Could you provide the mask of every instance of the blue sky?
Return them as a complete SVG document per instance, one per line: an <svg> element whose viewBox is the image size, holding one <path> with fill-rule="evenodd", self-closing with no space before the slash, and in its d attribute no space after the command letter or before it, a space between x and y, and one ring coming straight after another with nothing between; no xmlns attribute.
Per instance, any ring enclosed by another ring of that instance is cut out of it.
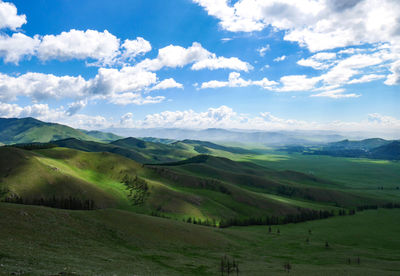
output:
<svg viewBox="0 0 400 276"><path fill-rule="evenodd" d="M200 128L215 127L269 130L284 129L319 129L347 131L368 131L400 133L400 19L400 2L389 0L380 1L374 0L298 0L248 0L234 1L216 0L132 1L124 0L72 1L66 0L0 1L0 117L35 117L42 120L62 123L81 128L100 129L111 127L141 128L146 127L169 127Z"/></svg>

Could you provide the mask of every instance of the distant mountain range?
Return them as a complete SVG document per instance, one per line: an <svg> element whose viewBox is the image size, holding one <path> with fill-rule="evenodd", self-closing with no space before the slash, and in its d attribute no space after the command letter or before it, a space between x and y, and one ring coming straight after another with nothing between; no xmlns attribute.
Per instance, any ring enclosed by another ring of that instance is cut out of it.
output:
<svg viewBox="0 0 400 276"><path fill-rule="evenodd" d="M246 144L258 144L275 146L300 144L301 145L321 144L338 141L345 139L346 137L331 132L321 131L281 131L277 132L259 131L247 131L231 130L212 128L201 130L197 130L173 128L160 128L138 129L111 128L106 130L123 136L144 137L153 137L165 139L180 140L188 139L195 140L199 140L217 142L234 142Z"/></svg>
<svg viewBox="0 0 400 276"><path fill-rule="evenodd" d="M328 144L324 146L319 149L312 149L302 148L301 150L297 149L296 151L302 151L307 154L322 155L326 155L342 157L367 158L377 159L396 160L400 160L400 140L386 140L378 138L372 138L359 141L353 141L345 140Z"/></svg>

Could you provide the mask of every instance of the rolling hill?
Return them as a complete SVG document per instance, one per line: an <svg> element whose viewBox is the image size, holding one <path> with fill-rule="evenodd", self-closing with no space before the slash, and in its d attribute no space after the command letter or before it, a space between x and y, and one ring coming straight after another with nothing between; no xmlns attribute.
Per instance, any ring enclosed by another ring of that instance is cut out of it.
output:
<svg viewBox="0 0 400 276"><path fill-rule="evenodd" d="M16 203L20 197L24 203L35 204L51 199L64 200L71 198L83 201L92 200L96 208L112 207L147 214L155 214L172 218L184 219L193 218L200 221L216 221L236 219L248 219L253 217L280 216L291 214L296 215L306 209L323 210L334 210L336 205L351 208L359 204L380 202L364 196L358 196L318 186L331 186L329 182L299 173L274 171L251 163L237 162L224 158L202 155L180 162L163 165L150 165L146 166L116 154L104 152L87 152L66 148L55 148L32 150L25 150L13 147L1 147L0 152L1 165L0 178L2 197ZM139 187L138 183L146 183Z"/></svg>
<svg viewBox="0 0 400 276"><path fill-rule="evenodd" d="M107 142L116 141L114 140L122 139L123 137L109 132L105 132L97 131L93 130L91 131L80 129L78 130L80 131L91 137L92 137L100 141Z"/></svg>
<svg viewBox="0 0 400 276"><path fill-rule="evenodd" d="M32 118L24 118L20 119L12 118L10 119L0 118L0 142L4 144L30 143L35 142L40 142L44 143L49 141L63 139L72 137L83 140L98 140L80 131L64 125L43 122Z"/></svg>

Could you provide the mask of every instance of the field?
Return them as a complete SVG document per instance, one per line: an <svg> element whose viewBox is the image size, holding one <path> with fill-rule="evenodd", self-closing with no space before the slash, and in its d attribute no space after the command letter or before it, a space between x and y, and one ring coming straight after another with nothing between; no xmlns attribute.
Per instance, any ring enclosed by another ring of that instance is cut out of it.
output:
<svg viewBox="0 0 400 276"><path fill-rule="evenodd" d="M225 255L239 262L240 275L286 275L283 265L289 261L292 275L398 275L400 271L400 238L398 234L400 230L400 211L383 209L360 212L353 216L339 217L296 224L273 226L270 234L266 226L233 227L226 229L221 229L189 224L173 220L147 216L113 209L90 211L79 211L61 210L42 207L0 203L0 274L30 275L219 275L220 258Z"/></svg>

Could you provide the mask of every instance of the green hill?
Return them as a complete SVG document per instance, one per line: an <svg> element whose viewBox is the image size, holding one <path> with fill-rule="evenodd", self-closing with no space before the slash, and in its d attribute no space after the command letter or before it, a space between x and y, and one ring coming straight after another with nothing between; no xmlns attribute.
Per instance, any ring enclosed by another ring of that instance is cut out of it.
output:
<svg viewBox="0 0 400 276"><path fill-rule="evenodd" d="M371 154L373 158L379 159L396 160L400 160L400 141L394 141L390 143L376 148L375 148L371 150Z"/></svg>
<svg viewBox="0 0 400 276"><path fill-rule="evenodd" d="M263 172L260 166L250 164L243 164L223 158L210 157L205 164L190 164L182 166L144 166L132 160L116 154L101 152L86 152L65 148L54 148L34 150L25 150L13 147L0 147L0 187L3 199L13 202L20 202L16 199L21 198L24 203L35 204L55 198L62 201L71 198L83 201L93 200L96 208L113 207L148 214L154 213L172 218L216 221L232 219L247 219L252 217L279 216L290 214L300 214L301 208L330 210L336 208L330 205L335 200L347 199L342 195L332 198L332 193L326 192L330 197L322 201L316 198L314 202L301 196L294 196L283 193L279 194L279 188L291 186L290 179L284 176L286 180L278 182L279 172ZM145 189L134 185L145 182ZM249 179L250 174L259 174ZM218 169L222 165L227 171ZM248 178L250 183L242 182Z"/></svg>
<svg viewBox="0 0 400 276"><path fill-rule="evenodd" d="M141 163L146 163L152 161L140 152L108 143L89 141L84 141L73 138L63 139L64 140L53 141L52 143L60 147L69 148L89 152L108 152L118 154Z"/></svg>
<svg viewBox="0 0 400 276"><path fill-rule="evenodd" d="M353 216L346 216L295 224L272 226L272 232L265 226L237 227L225 229L217 229L112 209L89 211L60 210L42 207L0 203L0 275L221 275L220 268L221 258L226 255L230 259L239 263L239 275L288 275L283 266L288 261L292 267L290 274L299 275L399 275L400 245L400 210L379 210L360 212ZM327 241L330 247L325 247Z"/></svg>
<svg viewBox="0 0 400 276"><path fill-rule="evenodd" d="M120 139L124 138L123 137L109 132L96 131L94 130L90 131L81 129L78 130L89 136L101 141L105 142L109 142L114 141Z"/></svg>
<svg viewBox="0 0 400 276"><path fill-rule="evenodd" d="M130 137L111 142L110 144L133 150L138 151L147 156L149 163L153 163L166 162L184 159L192 156L196 153L186 149L178 148L170 144L166 144L162 143L145 141L137 138Z"/></svg>
<svg viewBox="0 0 400 276"><path fill-rule="evenodd" d="M379 138L369 138L371 139L366 139L358 141L354 140L354 141L348 140L344 140L337 142L330 143L325 146L331 148L344 149L360 149L369 150L385 145L389 144L391 141L386 140Z"/></svg>
<svg viewBox="0 0 400 276"><path fill-rule="evenodd" d="M4 144L30 143L35 142L40 142L44 143L49 141L63 139L72 137L83 140L98 140L80 131L67 126L53 123L47 123L31 118L24 118L20 119L12 118L10 119L0 118L0 142Z"/></svg>
<svg viewBox="0 0 400 276"><path fill-rule="evenodd" d="M277 171L249 162L236 162L226 158L204 155L200 155L189 159L181 161L153 166L155 170L179 183L196 183L196 180L188 180L188 176L201 178L214 179L228 185L234 185L241 188L246 191L254 191L265 196L275 195L289 198L295 200L304 200L348 207L353 207L357 205L363 205L381 202L372 197L359 194L356 195L339 189L337 183L319 178L314 176L294 171Z"/></svg>

